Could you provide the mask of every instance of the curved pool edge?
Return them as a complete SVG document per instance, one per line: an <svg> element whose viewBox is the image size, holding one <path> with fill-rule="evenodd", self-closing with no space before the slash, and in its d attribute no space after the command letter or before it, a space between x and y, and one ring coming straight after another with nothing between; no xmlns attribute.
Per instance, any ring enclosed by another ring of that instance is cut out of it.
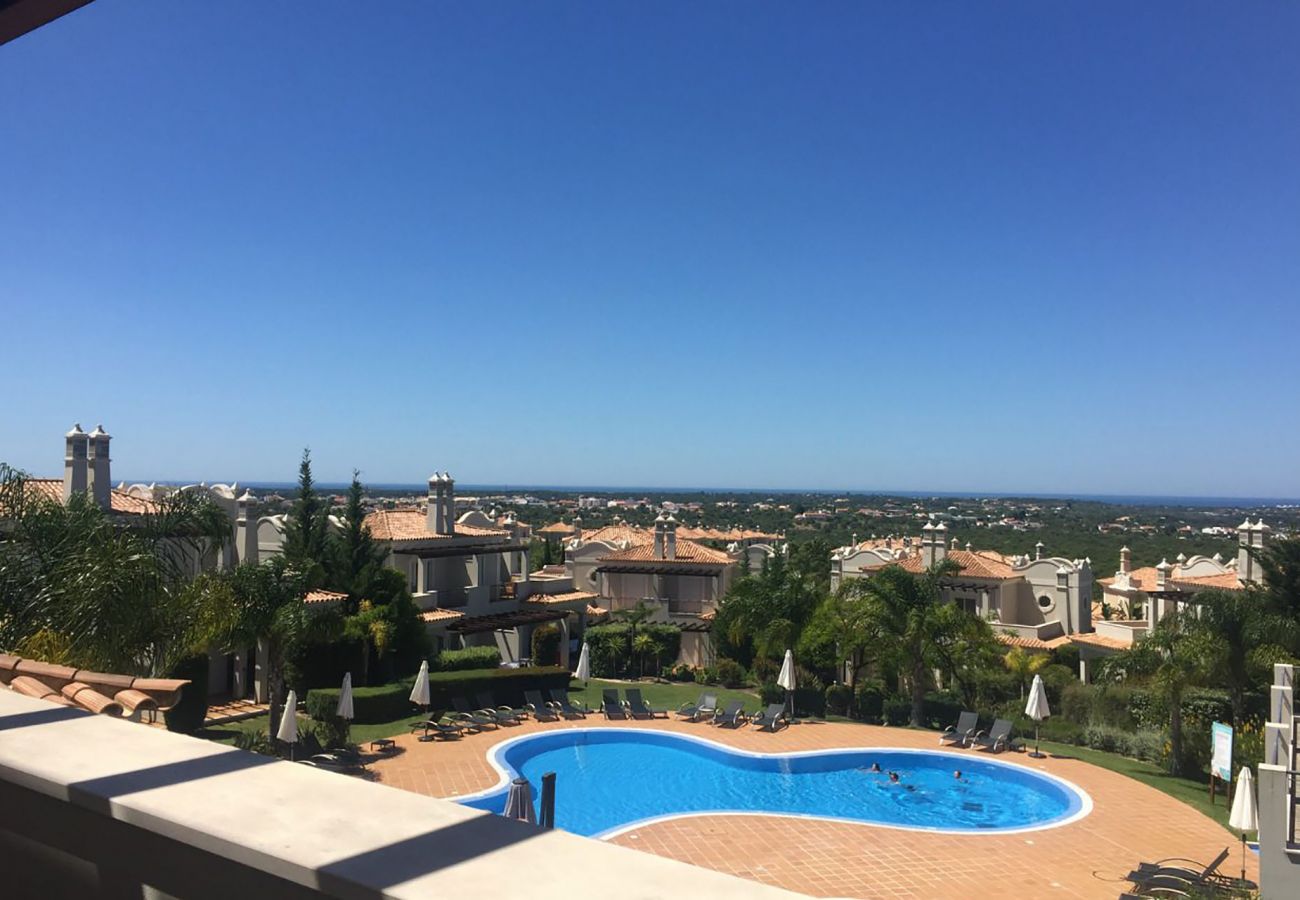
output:
<svg viewBox="0 0 1300 900"><path fill-rule="evenodd" d="M693 811L649 817L622 824L587 837L597 840L609 840L637 829L673 820L709 816L741 816L823 821L917 833L968 836L1002 836L1049 830L1078 822L1093 811L1094 805L1090 794L1076 784L1060 776L1003 759L980 756L980 762L1028 773L1055 783L1078 798L1079 808L1059 819L1037 824L994 829L957 829L876 822L841 817L760 810L739 810ZM505 753L514 746L563 732L578 734L606 733L615 734L647 734L696 743L739 756L767 759L814 757L867 752L885 752L916 755L945 756L954 759L968 758L969 753L941 748L932 749L879 746L856 746L780 752L766 752L741 749L710 738L670 731L637 727L582 726L568 729L542 731L508 738L493 745L485 754L487 762L498 774L497 784L483 790L444 798L459 803L481 799L506 790L517 772L503 761Z"/></svg>

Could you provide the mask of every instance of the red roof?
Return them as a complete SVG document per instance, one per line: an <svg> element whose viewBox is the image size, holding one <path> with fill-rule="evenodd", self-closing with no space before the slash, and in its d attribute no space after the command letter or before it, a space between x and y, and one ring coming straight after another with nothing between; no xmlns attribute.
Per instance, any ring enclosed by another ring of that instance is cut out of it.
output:
<svg viewBox="0 0 1300 900"><path fill-rule="evenodd" d="M100 673L0 654L0 684L18 693L60 705L116 717L130 716L137 711L167 710L173 707L180 701L182 689L191 682L185 680L142 678L133 676Z"/></svg>
<svg viewBox="0 0 1300 900"><path fill-rule="evenodd" d="M134 515L157 512L157 504L153 501L133 496L124 490L113 488L110 492L111 511L119 514ZM61 479L29 479L25 483L37 492L58 503L63 503L63 490L64 484Z"/></svg>
<svg viewBox="0 0 1300 900"><path fill-rule="evenodd" d="M448 540L464 537L493 537L508 538L510 533L504 530L457 524L453 527L456 533L448 535L438 534L428 529L426 509L422 508L409 509L383 510L373 511L366 516L365 523L376 540L394 542L424 540Z"/></svg>
<svg viewBox="0 0 1300 900"><path fill-rule="evenodd" d="M732 558L726 552L707 547L690 541L677 540L673 559L656 555L653 543L642 544L609 554L601 558L600 562L653 562L659 564L683 563L690 564L724 565L732 562Z"/></svg>

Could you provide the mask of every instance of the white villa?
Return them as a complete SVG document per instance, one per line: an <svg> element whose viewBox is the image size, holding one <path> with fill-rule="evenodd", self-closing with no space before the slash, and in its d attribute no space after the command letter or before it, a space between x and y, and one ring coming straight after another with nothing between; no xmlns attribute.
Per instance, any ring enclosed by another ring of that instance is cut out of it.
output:
<svg viewBox="0 0 1300 900"><path fill-rule="evenodd" d="M761 567L763 559L785 551L757 540L770 536L754 532L731 532L680 528L674 516L662 513L655 521L653 530L621 523L583 533L580 520L575 520L571 537L565 546L564 573L578 589L594 592L601 606L613 611L632 609L642 602L656 609L652 618L682 627L682 649L677 663L708 666L714 659L708 634L716 607L739 572L742 555L748 556L754 572ZM735 537L725 551L682 537L683 533L699 534L712 541Z"/></svg>
<svg viewBox="0 0 1300 900"><path fill-rule="evenodd" d="M1110 652L1130 646L1169 613L1195 603L1195 594L1206 589L1242 590L1263 580L1255 555L1265 547L1270 528L1261 519L1253 524L1247 519L1237 528L1238 552L1235 559L1225 562L1218 553L1211 557L1178 555L1173 564L1164 559L1156 566L1132 569L1130 548L1121 548L1119 570L1110 578L1100 579L1105 604L1120 614L1119 619L1097 620L1097 634L1106 640L1097 647Z"/></svg>
<svg viewBox="0 0 1300 900"><path fill-rule="evenodd" d="M832 555L832 587L848 579L866 577L888 564L896 564L911 572L920 573L939 561L949 560L961 567L959 572L943 581L943 596L975 614L990 619L1009 643L1036 648L1053 640L1091 630L1092 571L1089 561L1042 556L1042 544L1038 545L1036 556L1005 556L995 552L958 549L955 538L949 546L945 524L925 524L918 548L910 539L874 541L838 548Z"/></svg>

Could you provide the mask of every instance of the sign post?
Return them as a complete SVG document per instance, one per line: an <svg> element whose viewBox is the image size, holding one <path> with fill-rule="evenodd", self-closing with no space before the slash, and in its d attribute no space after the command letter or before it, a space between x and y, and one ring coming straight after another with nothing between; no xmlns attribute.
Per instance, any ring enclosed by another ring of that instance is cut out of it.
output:
<svg viewBox="0 0 1300 900"><path fill-rule="evenodd" d="M1226 785L1232 781L1233 730L1231 725L1217 722L1213 722L1211 731L1212 745L1212 755L1210 767L1210 800L1214 803L1216 778L1223 781Z"/></svg>

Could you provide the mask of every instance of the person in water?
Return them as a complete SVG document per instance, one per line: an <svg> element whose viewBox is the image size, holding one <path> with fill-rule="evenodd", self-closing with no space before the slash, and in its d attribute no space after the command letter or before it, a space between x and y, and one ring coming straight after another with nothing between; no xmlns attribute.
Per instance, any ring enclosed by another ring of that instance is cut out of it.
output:
<svg viewBox="0 0 1300 900"><path fill-rule="evenodd" d="M869 771L873 773L877 773L881 772L881 768L878 762L873 762L869 768Z"/></svg>
<svg viewBox="0 0 1300 900"><path fill-rule="evenodd" d="M889 781L892 783L899 783L900 779L898 772L893 771L889 771Z"/></svg>
<svg viewBox="0 0 1300 900"><path fill-rule="evenodd" d="M958 780L962 780L962 774L961 770L955 770L953 774L954 779Z"/></svg>

